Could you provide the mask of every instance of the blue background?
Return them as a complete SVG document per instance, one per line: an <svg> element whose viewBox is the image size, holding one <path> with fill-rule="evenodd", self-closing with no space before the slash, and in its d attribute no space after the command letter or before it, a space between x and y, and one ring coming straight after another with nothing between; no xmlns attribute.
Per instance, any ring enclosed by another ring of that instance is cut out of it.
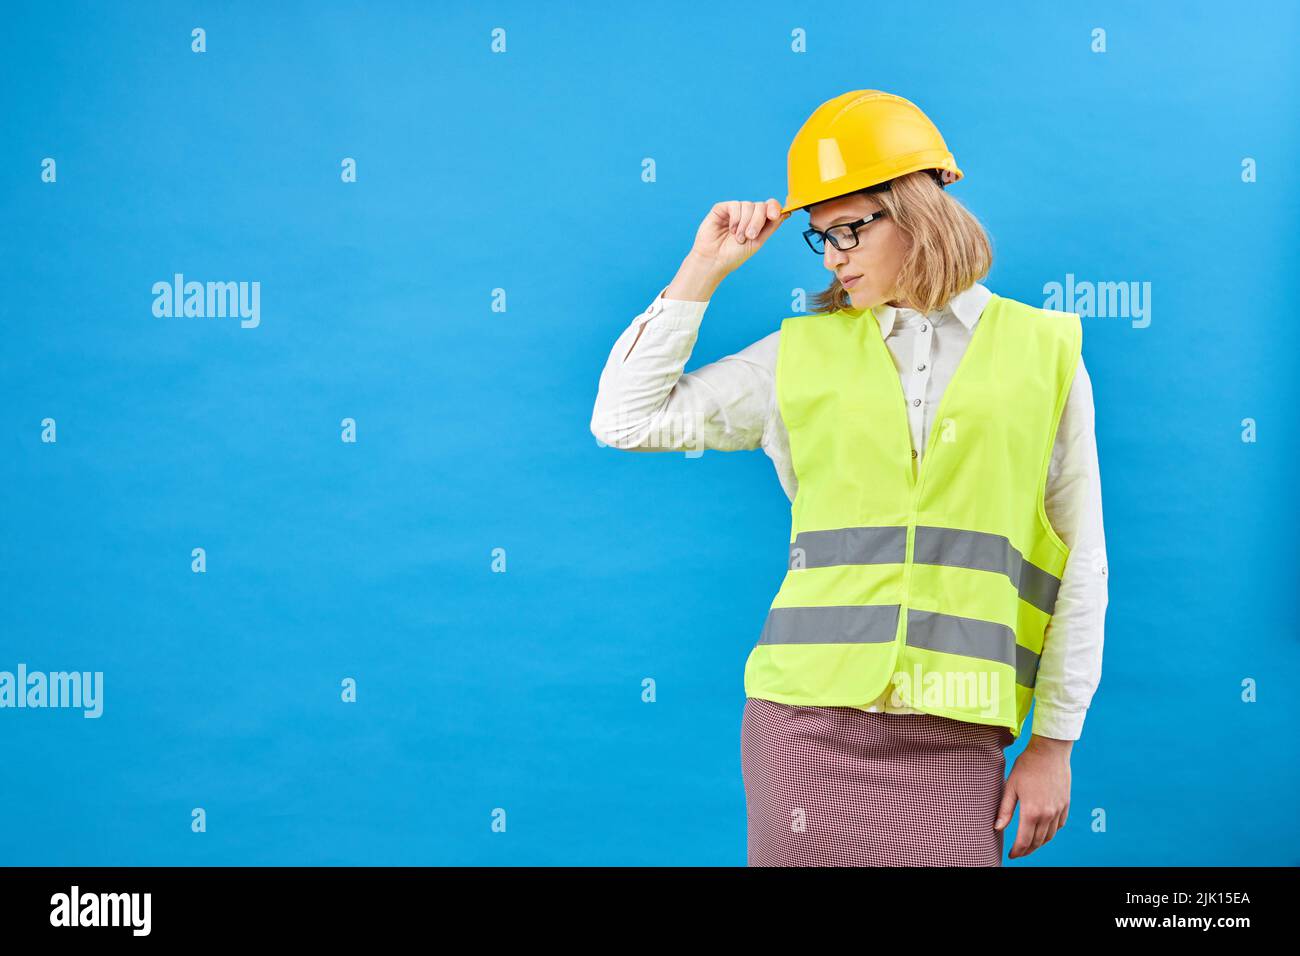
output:
<svg viewBox="0 0 1300 956"><path fill-rule="evenodd" d="M1150 281L1153 322L1085 318L1085 358L1095 386L1111 587L1103 678L1074 755L1069 823L1043 850L1007 864L1300 864L1296 745L1294 272L1298 250L1296 5L898 4L861 9L791 4L224 4L9 4L0 38L3 297L0 670L103 670L106 711L94 721L73 710L0 710L0 864L745 864L745 808L739 757L743 665L785 569L789 506L763 454L645 455L600 447L588 429L599 371L617 335L671 278L707 209L719 199L784 197L788 142L817 104L851 88L883 88L915 100L936 121L967 177L952 190L986 225L995 243L994 292L1041 305L1047 281ZM795 289L820 290L829 276L801 242L802 212L715 295L688 370L776 330ZM178 272L198 281L261 281L261 322L153 317L151 285ZM342 678L358 680L358 703L340 703ZM357 158L358 182L340 182L341 158ZM508 573L490 573L492 548L507 549ZM191 573L191 548L207 549L208 573ZM340 442L342 418L357 419L358 443ZM191 808L207 809L207 833L190 832ZM794 27L808 31L808 53L789 52ZM490 52L492 28L507 29L507 54ZM57 444L39 441L44 417L58 420ZM1242 679L1258 680L1258 703L1240 702ZM57 159L58 183L40 181L42 158ZM1241 182L1242 158L1258 160L1258 183ZM1090 52L1092 28L1107 29L1107 53ZM207 29L207 53L190 52L194 26ZM1245 417L1258 421L1258 443L1240 441ZM644 677L657 680L657 703L640 701ZM642 158L656 159L657 182L641 182ZM507 290L508 312L492 311L492 289ZM495 807L507 810L507 832L490 831ZM1091 832L1093 809L1106 810L1107 832Z"/></svg>

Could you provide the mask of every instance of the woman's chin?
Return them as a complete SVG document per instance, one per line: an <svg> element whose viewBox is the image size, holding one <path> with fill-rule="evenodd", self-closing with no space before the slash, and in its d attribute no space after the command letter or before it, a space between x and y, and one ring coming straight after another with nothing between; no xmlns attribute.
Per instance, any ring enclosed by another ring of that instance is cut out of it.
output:
<svg viewBox="0 0 1300 956"><path fill-rule="evenodd" d="M864 309L869 307L873 308L880 303L874 299L872 295L865 291L857 288L845 290L848 294L851 307L856 310Z"/></svg>

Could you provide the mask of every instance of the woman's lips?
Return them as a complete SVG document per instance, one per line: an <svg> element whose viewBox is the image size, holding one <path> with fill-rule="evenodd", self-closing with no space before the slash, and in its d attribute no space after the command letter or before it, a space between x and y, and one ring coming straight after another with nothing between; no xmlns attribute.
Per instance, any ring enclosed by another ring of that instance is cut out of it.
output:
<svg viewBox="0 0 1300 956"><path fill-rule="evenodd" d="M856 275L854 276L845 277L840 279L841 285L845 288L851 288L862 275Z"/></svg>

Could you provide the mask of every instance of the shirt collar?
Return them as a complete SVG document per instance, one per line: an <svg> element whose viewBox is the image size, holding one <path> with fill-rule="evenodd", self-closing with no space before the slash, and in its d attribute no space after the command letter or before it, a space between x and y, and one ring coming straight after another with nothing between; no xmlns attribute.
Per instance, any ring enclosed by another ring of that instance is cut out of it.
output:
<svg viewBox="0 0 1300 956"><path fill-rule="evenodd" d="M992 295L991 291L981 284L977 282L955 295L942 307L928 316L936 323L949 316L954 316L970 331L975 325ZM882 304L871 310L879 322L883 337L888 337L895 325L896 319L901 316L917 315L912 309L902 309L886 304Z"/></svg>

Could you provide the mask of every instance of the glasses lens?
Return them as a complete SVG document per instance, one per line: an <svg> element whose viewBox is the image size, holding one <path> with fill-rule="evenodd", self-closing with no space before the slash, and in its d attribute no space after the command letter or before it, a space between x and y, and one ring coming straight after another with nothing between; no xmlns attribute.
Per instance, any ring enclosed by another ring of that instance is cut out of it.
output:
<svg viewBox="0 0 1300 956"><path fill-rule="evenodd" d="M842 250L851 248L857 244L856 237L852 229L846 225L841 225L830 228L827 233L833 243L837 248Z"/></svg>
<svg viewBox="0 0 1300 956"><path fill-rule="evenodd" d="M824 243L821 234L809 231L811 232L805 233L806 241L815 253L820 255L824 253Z"/></svg>

